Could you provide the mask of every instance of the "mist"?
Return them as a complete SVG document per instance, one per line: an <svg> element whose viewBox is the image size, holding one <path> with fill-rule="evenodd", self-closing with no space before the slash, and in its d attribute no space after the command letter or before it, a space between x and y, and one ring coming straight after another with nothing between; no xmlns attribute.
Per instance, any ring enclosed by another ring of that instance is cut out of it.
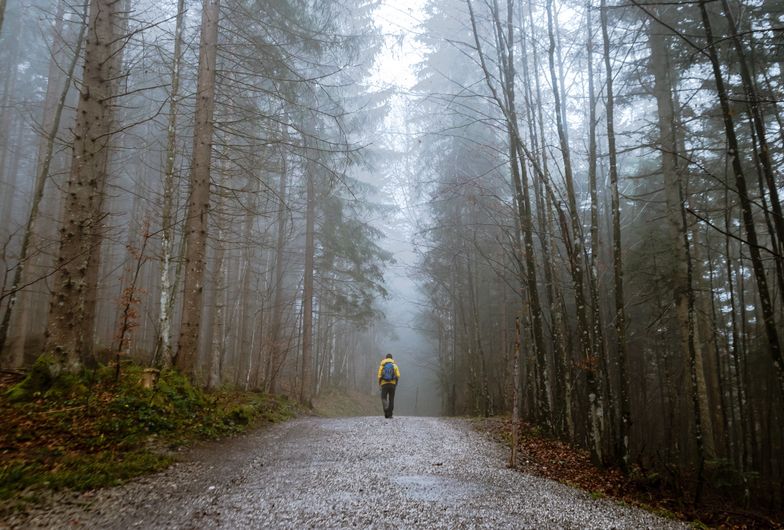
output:
<svg viewBox="0 0 784 530"><path fill-rule="evenodd" d="M0 366L17 374L42 364L52 377L105 367L140 367L156 374L174 371L204 390L233 389L287 397L307 407L331 390L381 404L376 373L383 355L392 354L402 370L396 398L396 415L501 417L528 424L588 451L596 464L644 468L702 485L717 468L770 505L782 505L784 390L784 217L782 213L782 22L784 2L749 0L706 2L515 0L501 3L470 0L316 0L312 2L93 0L82 6L54 0L6 0L0 10Z"/></svg>

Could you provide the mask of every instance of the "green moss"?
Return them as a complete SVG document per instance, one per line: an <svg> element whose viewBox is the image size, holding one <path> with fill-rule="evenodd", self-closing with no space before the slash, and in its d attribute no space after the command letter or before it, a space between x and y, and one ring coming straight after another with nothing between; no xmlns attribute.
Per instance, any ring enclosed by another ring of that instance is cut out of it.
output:
<svg viewBox="0 0 784 530"><path fill-rule="evenodd" d="M46 362L40 362L21 383L0 397L0 413L9 420L0 435L0 445L11 449L0 454L0 498L8 498L28 488L67 488L82 490L111 485L164 468L171 462L170 449L191 443L196 440L217 438L239 432L260 423L281 421L298 414L297 406L284 398L249 392L205 392L191 385L187 378L172 370L162 371L153 389L142 386L143 368L129 364L121 366L120 379L116 380L116 367L100 367L74 376L59 374L56 378Z"/></svg>
<svg viewBox="0 0 784 530"><path fill-rule="evenodd" d="M32 487L44 487L55 490L65 488L81 491L120 484L132 478L164 469L172 462L172 457L141 450L122 453L105 451L91 455L86 458L82 455L54 455L59 456L56 467L51 467L40 461L28 462L11 462L0 466L0 499L8 498L17 492Z"/></svg>
<svg viewBox="0 0 784 530"><path fill-rule="evenodd" d="M53 358L44 355L39 358L32 367L25 378L6 392L6 398L10 401L15 403L28 401L44 395L55 383L59 371Z"/></svg>

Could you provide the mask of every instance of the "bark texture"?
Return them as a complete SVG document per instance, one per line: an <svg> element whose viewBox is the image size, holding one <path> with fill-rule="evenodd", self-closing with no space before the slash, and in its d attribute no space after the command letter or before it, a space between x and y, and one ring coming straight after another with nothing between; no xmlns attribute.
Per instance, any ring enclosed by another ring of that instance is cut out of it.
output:
<svg viewBox="0 0 784 530"><path fill-rule="evenodd" d="M194 139L190 193L185 222L185 267L183 309L176 362L176 367L193 378L197 359L204 292L204 277L210 196L210 175L214 124L213 119L215 101L215 76L220 0L204 0L202 14Z"/></svg>

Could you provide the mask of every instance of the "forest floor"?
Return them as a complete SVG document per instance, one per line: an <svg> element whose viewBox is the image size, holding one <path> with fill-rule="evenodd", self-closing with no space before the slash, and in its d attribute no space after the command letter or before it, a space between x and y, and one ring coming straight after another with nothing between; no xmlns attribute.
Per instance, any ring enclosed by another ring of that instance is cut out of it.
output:
<svg viewBox="0 0 784 530"><path fill-rule="evenodd" d="M226 391L204 392L190 385L186 379L172 371L162 373L154 388L145 388L142 382L144 370L128 364L117 377L114 368L102 368L60 384L48 385L35 380L35 369L26 378L20 373L0 372L0 518L24 505L38 503L41 497L60 490L82 491L120 484L135 477L165 469L175 461L182 450L200 441L216 439L239 433L249 428L290 418L299 413L297 405L284 399L259 393Z"/></svg>
<svg viewBox="0 0 784 530"><path fill-rule="evenodd" d="M771 514L738 505L732 498L707 495L703 503L697 507L684 500L684 493L665 487L654 473L644 474L638 471L627 475L617 468L601 468L592 464L589 452L544 435L530 425L522 425L518 445L519 449L517 467L519 471L554 480L586 491L596 497L608 498L670 517L692 522L697 526L705 526L713 528L784 528L784 514ZM507 418L495 417L474 420L475 428L487 433L507 447L511 447L511 421Z"/></svg>

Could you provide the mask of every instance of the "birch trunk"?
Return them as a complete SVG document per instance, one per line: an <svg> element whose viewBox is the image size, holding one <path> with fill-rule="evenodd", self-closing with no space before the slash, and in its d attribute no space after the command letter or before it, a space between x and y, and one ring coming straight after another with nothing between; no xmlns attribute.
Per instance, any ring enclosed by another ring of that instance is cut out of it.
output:
<svg viewBox="0 0 784 530"><path fill-rule="evenodd" d="M594 85L594 70L593 59L594 53L592 13L592 5L587 8L588 56L589 142L588 154L590 197L590 236L591 252L587 259L588 271L587 277L590 296L592 324L592 338L595 350L595 355L601 365L603 398L607 401L605 425L609 424L604 437L610 441L614 440L616 425L617 404L610 374L610 361L606 353L604 334L599 294L599 282L597 268L597 262L600 258L601 247L600 242L598 213L597 168L598 164L596 130L596 107L597 103ZM563 74L560 81L563 95Z"/></svg>
<svg viewBox="0 0 784 530"><path fill-rule="evenodd" d="M174 291L171 275L172 247L175 221L173 217L174 204L176 192L174 178L174 170L176 155L177 110L179 90L183 21L185 14L185 0L178 0L175 27L173 58L171 72L171 86L169 112L167 127L167 142L163 189L163 207L161 221L161 252L159 322L160 327L154 364L161 368L169 367L172 362L171 329L171 301Z"/></svg>

